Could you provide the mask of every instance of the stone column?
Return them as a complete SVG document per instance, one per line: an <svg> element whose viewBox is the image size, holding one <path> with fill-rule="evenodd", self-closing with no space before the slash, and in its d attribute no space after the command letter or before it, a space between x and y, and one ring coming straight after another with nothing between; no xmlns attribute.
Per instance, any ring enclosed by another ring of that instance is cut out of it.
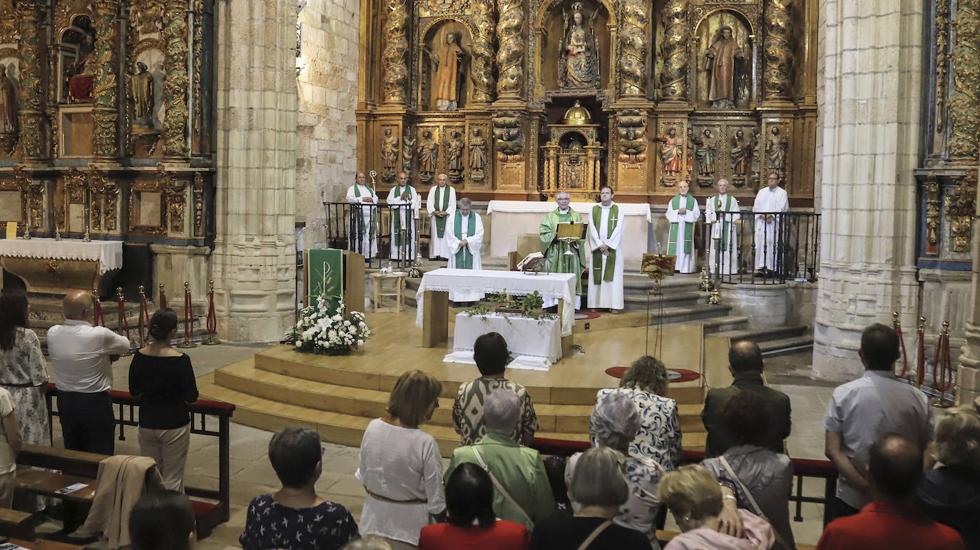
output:
<svg viewBox="0 0 980 550"><path fill-rule="evenodd" d="M216 159L216 234L212 265L216 289L216 309L221 339L233 342L277 341L293 321L295 290L295 204L297 101L295 62L296 11L294 3L268 0L227 0L216 4L217 78L216 84L218 148Z"/></svg>
<svg viewBox="0 0 980 550"><path fill-rule="evenodd" d="M665 26L664 39L662 47L663 66L660 76L660 84L662 97L667 100L687 101L687 75L688 55L687 51L689 34L688 21L688 0L668 0L663 10L663 17Z"/></svg>
<svg viewBox="0 0 980 550"><path fill-rule="evenodd" d="M188 55L187 36L187 0L167 0L165 11L164 39L166 55L165 62L166 73L163 96L167 102L165 118L163 122L163 135L166 158L181 159L188 155L187 132L188 109L187 94L189 80L187 70ZM260 78L262 73L256 73L253 77Z"/></svg>
<svg viewBox="0 0 980 550"><path fill-rule="evenodd" d="M863 369L857 356L862 328L876 321L891 325L891 311L900 311L904 327L915 327L917 287L915 272L916 185L913 173L918 161L918 145L921 134L920 114L923 107L921 79L923 70L922 55L922 3L897 1L855 2L848 0L821 0L820 46L818 103L822 146L817 164L822 166L820 187L821 237L820 263L813 362L814 375L824 379L841 380L857 376Z"/></svg>
<svg viewBox="0 0 980 550"><path fill-rule="evenodd" d="M40 19L37 5L31 2L20 2L17 7L17 15L20 35L19 50L21 60L19 79L19 117L20 143L26 161L45 159L45 148L43 144L42 114L41 109L43 88L41 84Z"/></svg>
<svg viewBox="0 0 980 550"><path fill-rule="evenodd" d="M402 104L406 103L407 89L409 80L407 58L409 45L407 37L407 27L409 19L407 0L388 0L386 16L384 26L384 47L382 55L383 73L383 103Z"/></svg>
<svg viewBox="0 0 980 550"><path fill-rule="evenodd" d="M93 147L95 156L100 159L111 160L119 158L119 108L117 64L119 0L98 0L95 4L95 23L96 39L93 52L96 57L97 71L94 78L92 95L94 99L93 113L94 125Z"/></svg>

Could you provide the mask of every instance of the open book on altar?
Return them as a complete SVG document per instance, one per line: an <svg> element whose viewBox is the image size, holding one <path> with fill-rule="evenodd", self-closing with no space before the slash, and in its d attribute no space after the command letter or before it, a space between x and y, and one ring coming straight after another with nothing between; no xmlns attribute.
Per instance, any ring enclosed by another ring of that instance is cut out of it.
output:
<svg viewBox="0 0 980 550"><path fill-rule="evenodd" d="M557 239L585 239L587 228L587 224L569 223L561 223L557 225Z"/></svg>
<svg viewBox="0 0 980 550"><path fill-rule="evenodd" d="M534 252L529 254L516 265L517 269L521 271L538 271L542 267L542 263L544 260L544 255L540 252Z"/></svg>

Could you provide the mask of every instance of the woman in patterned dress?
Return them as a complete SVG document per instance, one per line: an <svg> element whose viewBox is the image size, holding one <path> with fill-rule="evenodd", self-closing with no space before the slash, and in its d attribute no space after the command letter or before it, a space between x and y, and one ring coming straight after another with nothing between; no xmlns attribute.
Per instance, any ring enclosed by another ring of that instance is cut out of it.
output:
<svg viewBox="0 0 980 550"><path fill-rule="evenodd" d="M634 456L645 456L654 460L668 471L674 470L679 464L681 453L681 431L676 400L666 398L667 388L667 374L665 364L652 356L643 356L634 362L622 378L618 389L603 389L598 392L597 402L601 401L605 395L614 392L626 393L635 404L640 414L640 430L629 446L629 455ZM596 441L593 435L593 446Z"/></svg>

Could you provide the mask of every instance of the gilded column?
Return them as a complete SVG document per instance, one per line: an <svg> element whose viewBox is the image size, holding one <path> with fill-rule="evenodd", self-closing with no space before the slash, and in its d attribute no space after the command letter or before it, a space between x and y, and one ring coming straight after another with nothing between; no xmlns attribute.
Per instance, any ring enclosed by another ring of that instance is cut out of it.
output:
<svg viewBox="0 0 980 550"><path fill-rule="evenodd" d="M187 94L189 80L187 70L188 51L187 38L187 2L183 0L167 0L164 17L165 25L163 33L165 52L165 69L164 96L167 101L165 119L163 123L163 134L166 156L172 158L183 158L188 155L187 132L188 109Z"/></svg>
<svg viewBox="0 0 980 550"><path fill-rule="evenodd" d="M387 14L384 25L384 48L382 54L383 76L383 99L385 103L405 104L406 99L406 93L408 82L408 74L407 57L409 44L407 39L408 11L406 0L387 0Z"/></svg>
<svg viewBox="0 0 980 550"><path fill-rule="evenodd" d="M980 0L960 0L957 5L955 18L952 24L956 38L952 53L953 71L953 90L949 104L952 125L949 149L951 160L958 164L971 164L976 166L978 157L978 136L980 136L980 113L978 88L980 88L980 32Z"/></svg>
<svg viewBox="0 0 980 550"><path fill-rule="evenodd" d="M765 65L763 81L765 100L785 100L789 98L791 54L791 48L789 40L791 23L790 18L790 6L791 0L768 0L765 13L765 28L764 53Z"/></svg>
<svg viewBox="0 0 980 550"><path fill-rule="evenodd" d="M39 159L44 157L41 104L42 104L42 88L40 78L40 57L39 13L36 4L29 2L19 2L18 7L18 14L20 36L19 51L22 62L20 66L19 107L19 117L20 141L25 160Z"/></svg>
<svg viewBox="0 0 980 550"><path fill-rule="evenodd" d="M621 12L619 47L619 94L624 97L644 95L647 78L646 62L647 50L645 39L649 22L645 0L623 0Z"/></svg>
<svg viewBox="0 0 980 550"><path fill-rule="evenodd" d="M687 50L689 38L688 17L688 0L668 0L663 9L663 15L665 27L664 38L662 49L663 65L660 77L661 94L664 99L683 101L687 99L687 75L688 55Z"/></svg>
<svg viewBox="0 0 980 550"><path fill-rule="evenodd" d="M498 0L499 18L497 26L497 33L499 40L499 49L497 53L497 62L500 77L497 83L497 90L499 98L519 98L522 94L525 80L524 69L525 41L524 22L525 18L523 4L520 0Z"/></svg>
<svg viewBox="0 0 980 550"><path fill-rule="evenodd" d="M119 10L119 0L98 0L95 4L95 24L96 38L95 45L96 71L93 84L94 153L96 157L111 159L119 157L119 106L116 55L118 36L117 18Z"/></svg>
<svg viewBox="0 0 980 550"><path fill-rule="evenodd" d="M472 21L476 28L472 46L472 70L471 77L474 88L474 101L482 103L489 103L493 101L496 84L493 73L494 54L493 49L494 27L493 14L493 2L487 1L477 1L471 5L472 15Z"/></svg>

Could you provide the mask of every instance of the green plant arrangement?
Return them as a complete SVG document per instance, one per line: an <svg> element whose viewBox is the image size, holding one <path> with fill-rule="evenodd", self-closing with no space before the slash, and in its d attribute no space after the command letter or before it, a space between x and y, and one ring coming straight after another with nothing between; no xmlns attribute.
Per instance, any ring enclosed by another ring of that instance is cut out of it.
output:
<svg viewBox="0 0 980 550"><path fill-rule="evenodd" d="M545 312L543 306L544 302L543 297L537 290L530 294L519 296L512 296L507 293L488 293L482 302L463 310L463 312L471 316L484 316L494 313L502 313L505 320L508 318L507 313L518 314L523 317L539 321L557 318L556 314Z"/></svg>

